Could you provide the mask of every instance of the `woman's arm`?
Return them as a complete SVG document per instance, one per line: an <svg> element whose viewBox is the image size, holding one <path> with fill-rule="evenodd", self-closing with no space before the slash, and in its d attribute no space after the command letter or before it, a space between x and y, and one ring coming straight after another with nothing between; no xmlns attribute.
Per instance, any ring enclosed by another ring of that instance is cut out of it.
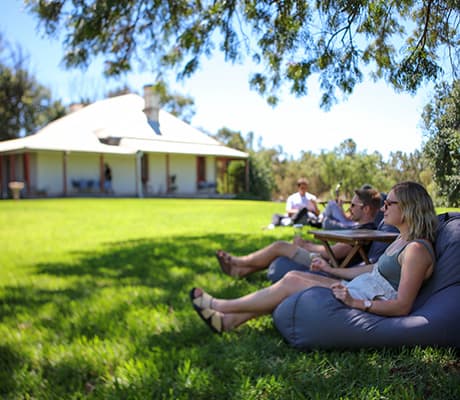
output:
<svg viewBox="0 0 460 400"><path fill-rule="evenodd" d="M423 244L416 242L411 242L399 256L399 261L401 265L401 277L396 300L373 300L371 306L366 310L376 314L388 316L403 316L409 314L411 310L416 297L422 285L424 280L430 276L433 270L433 257ZM348 293L340 299L346 304L352 307L365 310L364 301L352 298Z"/></svg>

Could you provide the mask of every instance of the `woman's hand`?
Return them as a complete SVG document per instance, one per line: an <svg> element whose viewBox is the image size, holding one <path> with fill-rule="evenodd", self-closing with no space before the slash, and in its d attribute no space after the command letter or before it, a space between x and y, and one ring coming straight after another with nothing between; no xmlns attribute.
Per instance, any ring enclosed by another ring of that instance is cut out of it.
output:
<svg viewBox="0 0 460 400"><path fill-rule="evenodd" d="M348 290L346 286L345 286L341 283L335 283L331 285L331 289L333 293L334 296L345 304L351 307L355 307L354 306L355 299L350 295Z"/></svg>

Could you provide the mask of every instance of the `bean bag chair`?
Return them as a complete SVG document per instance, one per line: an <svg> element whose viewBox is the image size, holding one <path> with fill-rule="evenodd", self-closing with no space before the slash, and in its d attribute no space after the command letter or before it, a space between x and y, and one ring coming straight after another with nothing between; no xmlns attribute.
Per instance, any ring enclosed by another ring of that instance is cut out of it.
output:
<svg viewBox="0 0 460 400"><path fill-rule="evenodd" d="M435 247L437 262L433 275L422 288L409 315L401 317L385 317L351 308L334 298L329 289L316 287L301 291L284 300L272 313L275 325L287 342L294 347L305 350L316 348L326 349L331 348L393 347L404 346L450 346L460 349L460 213L449 213L438 216L440 221Z"/></svg>

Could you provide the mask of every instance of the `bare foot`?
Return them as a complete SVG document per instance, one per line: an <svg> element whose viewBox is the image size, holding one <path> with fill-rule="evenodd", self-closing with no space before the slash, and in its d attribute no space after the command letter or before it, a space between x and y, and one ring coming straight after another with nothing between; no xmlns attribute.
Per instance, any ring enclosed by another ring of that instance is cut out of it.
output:
<svg viewBox="0 0 460 400"><path fill-rule="evenodd" d="M224 251L223 250L219 250L217 251L216 252L216 258L217 258L221 268L222 272L230 276L235 276L233 269L233 263L232 256Z"/></svg>

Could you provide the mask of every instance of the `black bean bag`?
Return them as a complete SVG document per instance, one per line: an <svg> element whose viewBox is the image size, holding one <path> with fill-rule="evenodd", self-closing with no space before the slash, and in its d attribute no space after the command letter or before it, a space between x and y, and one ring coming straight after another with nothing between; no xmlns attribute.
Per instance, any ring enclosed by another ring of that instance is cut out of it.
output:
<svg viewBox="0 0 460 400"><path fill-rule="evenodd" d="M437 261L433 275L422 288L409 315L402 317L385 317L351 308L334 298L329 289L316 287L301 291L284 300L272 313L275 325L287 342L298 349L327 348L394 347L405 345L412 346L447 346L460 348L460 212L439 215L440 222L435 246Z"/></svg>

